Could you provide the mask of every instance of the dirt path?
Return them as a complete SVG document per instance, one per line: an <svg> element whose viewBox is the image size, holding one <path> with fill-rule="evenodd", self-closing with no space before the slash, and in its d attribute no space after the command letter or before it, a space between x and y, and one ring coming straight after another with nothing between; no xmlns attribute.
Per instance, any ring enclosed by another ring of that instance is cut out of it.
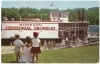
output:
<svg viewBox="0 0 100 64"><path fill-rule="evenodd" d="M1 54L13 53L14 53L14 46L1 46Z"/></svg>
<svg viewBox="0 0 100 64"><path fill-rule="evenodd" d="M14 53L14 50L15 46L1 46L1 54ZM43 50L43 47L41 47L41 50Z"/></svg>
<svg viewBox="0 0 100 64"><path fill-rule="evenodd" d="M14 50L15 46L1 46L1 54L14 53ZM58 49L62 48L61 47L60 43L56 43L58 44L55 44L55 49L54 50ZM44 48L43 49L43 45L41 48L42 52ZM99 42L98 41L98 43L99 43ZM48 49L47 48L47 50L48 50Z"/></svg>

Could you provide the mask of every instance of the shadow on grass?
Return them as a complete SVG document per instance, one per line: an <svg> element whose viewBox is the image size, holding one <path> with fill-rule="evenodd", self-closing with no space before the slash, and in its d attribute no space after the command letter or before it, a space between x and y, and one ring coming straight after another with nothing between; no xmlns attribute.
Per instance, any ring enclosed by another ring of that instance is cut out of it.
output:
<svg viewBox="0 0 100 64"><path fill-rule="evenodd" d="M8 62L11 63L20 63L17 61L11 61L13 62Z"/></svg>
<svg viewBox="0 0 100 64"><path fill-rule="evenodd" d="M11 63L26 63L24 62L12 61L13 62L8 62Z"/></svg>

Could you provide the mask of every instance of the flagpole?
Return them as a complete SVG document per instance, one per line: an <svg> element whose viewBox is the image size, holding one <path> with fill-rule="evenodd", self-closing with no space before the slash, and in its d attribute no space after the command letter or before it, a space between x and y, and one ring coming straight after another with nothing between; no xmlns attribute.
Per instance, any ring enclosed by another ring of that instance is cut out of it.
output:
<svg viewBox="0 0 100 64"><path fill-rule="evenodd" d="M50 22L52 19L52 12L51 14L52 10L51 8L50 15L50 20L51 18ZM51 6L50 7L54 6L53 5L53 3L49 5Z"/></svg>

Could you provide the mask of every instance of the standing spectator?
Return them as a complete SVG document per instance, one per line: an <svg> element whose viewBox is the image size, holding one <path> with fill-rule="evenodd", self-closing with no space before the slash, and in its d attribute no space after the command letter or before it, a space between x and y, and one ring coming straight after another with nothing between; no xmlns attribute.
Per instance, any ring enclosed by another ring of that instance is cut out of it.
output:
<svg viewBox="0 0 100 64"><path fill-rule="evenodd" d="M80 37L83 42L84 35L85 34L81 34L81 37Z"/></svg>
<svg viewBox="0 0 100 64"><path fill-rule="evenodd" d="M91 43L91 33L88 34L89 42L89 46Z"/></svg>
<svg viewBox="0 0 100 64"><path fill-rule="evenodd" d="M73 44L74 48L76 43L75 42L76 38L76 34L75 33L72 35L73 39Z"/></svg>
<svg viewBox="0 0 100 64"><path fill-rule="evenodd" d="M65 47L65 39L63 39L61 43L61 48Z"/></svg>
<svg viewBox="0 0 100 64"><path fill-rule="evenodd" d="M99 41L99 33L97 33L97 44Z"/></svg>
<svg viewBox="0 0 100 64"><path fill-rule="evenodd" d="M53 49L53 41L51 39L50 44L50 49Z"/></svg>
<svg viewBox="0 0 100 64"><path fill-rule="evenodd" d="M32 44L31 53L33 53L33 62L36 55L36 60L37 64L39 62L38 59L39 61L38 54L41 53L40 46L41 46L41 42L39 38L38 40L38 33L37 32L33 32L34 39L32 39Z"/></svg>
<svg viewBox="0 0 100 64"><path fill-rule="evenodd" d="M88 44L88 38L86 34L84 37L83 44L83 46L87 46L85 45Z"/></svg>
<svg viewBox="0 0 100 64"><path fill-rule="evenodd" d="M47 41L45 39L44 44L44 50L48 49L47 48Z"/></svg>
<svg viewBox="0 0 100 64"><path fill-rule="evenodd" d="M76 42L78 48L79 47L82 45L82 41L79 37L78 35L76 38Z"/></svg>
<svg viewBox="0 0 100 64"><path fill-rule="evenodd" d="M65 45L68 45L68 34L66 37L66 41Z"/></svg>
<svg viewBox="0 0 100 64"><path fill-rule="evenodd" d="M20 35L19 34L15 34L15 36L16 40L12 43L16 46L15 47L14 51L16 55L16 60L17 62L20 58L21 46L23 50L23 43L20 39Z"/></svg>
<svg viewBox="0 0 100 64"><path fill-rule="evenodd" d="M51 44L49 39L48 44L48 49L50 49L50 44Z"/></svg>
<svg viewBox="0 0 100 64"><path fill-rule="evenodd" d="M53 41L53 48L55 48L55 41Z"/></svg>
<svg viewBox="0 0 100 64"><path fill-rule="evenodd" d="M72 39L71 35L69 35L68 38L68 47L70 47L73 42Z"/></svg>

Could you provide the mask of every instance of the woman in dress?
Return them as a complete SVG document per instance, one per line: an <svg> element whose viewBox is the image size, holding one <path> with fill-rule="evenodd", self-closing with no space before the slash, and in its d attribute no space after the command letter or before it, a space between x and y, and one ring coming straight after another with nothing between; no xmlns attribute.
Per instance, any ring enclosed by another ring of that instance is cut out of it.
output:
<svg viewBox="0 0 100 64"><path fill-rule="evenodd" d="M31 46L32 40L31 42L31 37L27 36L26 39L26 43L24 45L23 50L23 54L20 60L18 61L20 62L31 63L32 61L32 55L30 51L31 50Z"/></svg>

